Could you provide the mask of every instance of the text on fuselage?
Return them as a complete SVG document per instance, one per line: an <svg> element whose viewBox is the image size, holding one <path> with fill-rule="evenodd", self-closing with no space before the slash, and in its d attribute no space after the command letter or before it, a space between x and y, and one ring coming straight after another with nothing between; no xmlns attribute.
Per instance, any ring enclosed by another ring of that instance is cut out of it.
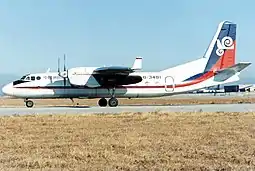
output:
<svg viewBox="0 0 255 171"><path fill-rule="evenodd" d="M143 79L161 79L161 76L155 75L145 75L147 76L142 76Z"/></svg>

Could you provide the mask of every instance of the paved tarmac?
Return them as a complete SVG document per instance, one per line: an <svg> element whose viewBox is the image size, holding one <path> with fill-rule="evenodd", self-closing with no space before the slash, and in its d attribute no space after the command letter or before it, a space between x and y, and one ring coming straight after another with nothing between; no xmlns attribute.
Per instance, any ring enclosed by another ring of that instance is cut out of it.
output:
<svg viewBox="0 0 255 171"><path fill-rule="evenodd" d="M117 114L123 112L151 112L155 111L168 112L202 112L200 111L207 112L250 112L254 111L255 113L255 104L203 104L201 105L189 105L167 106L129 106L107 107L102 107L104 108L96 107L80 107L76 106L64 107L42 107L28 108L24 107L18 108L0 108L0 116L13 115L39 114L80 114L99 113L103 114L103 113L107 114L108 113Z"/></svg>

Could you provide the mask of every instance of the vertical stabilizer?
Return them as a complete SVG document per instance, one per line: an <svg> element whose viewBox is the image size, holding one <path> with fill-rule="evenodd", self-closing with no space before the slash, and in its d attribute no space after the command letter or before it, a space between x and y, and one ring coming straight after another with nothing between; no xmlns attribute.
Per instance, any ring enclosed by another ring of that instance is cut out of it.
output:
<svg viewBox="0 0 255 171"><path fill-rule="evenodd" d="M215 71L229 67L234 65L236 61L235 62L236 50L236 24L233 23L228 21L224 21L219 24L217 31L206 52L204 57L209 59L208 60L208 61L205 68L205 72L210 71Z"/></svg>

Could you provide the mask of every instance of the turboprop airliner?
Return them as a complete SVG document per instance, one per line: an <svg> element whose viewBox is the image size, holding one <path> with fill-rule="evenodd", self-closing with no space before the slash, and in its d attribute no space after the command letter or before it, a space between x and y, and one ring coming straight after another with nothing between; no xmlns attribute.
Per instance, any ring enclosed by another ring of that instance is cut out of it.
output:
<svg viewBox="0 0 255 171"><path fill-rule="evenodd" d="M142 72L142 57L137 57L132 67L119 66L97 67L78 67L67 69L64 64L64 71L40 73L28 74L23 76L19 79L6 85L2 88L3 94L24 99L25 105L32 108L34 104L31 99L54 98L83 98L100 98L97 105L104 107L108 105L112 107L118 106L118 98L139 98L156 97L169 96L194 91L203 88L238 81L240 72L252 63L244 62L236 63L236 24L228 21L224 21L219 24L216 32L203 57L183 64L156 72Z"/></svg>

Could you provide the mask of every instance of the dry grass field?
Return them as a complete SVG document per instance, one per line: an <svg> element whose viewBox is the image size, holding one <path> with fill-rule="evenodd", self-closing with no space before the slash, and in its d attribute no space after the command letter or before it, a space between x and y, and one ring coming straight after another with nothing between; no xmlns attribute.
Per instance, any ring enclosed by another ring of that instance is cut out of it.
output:
<svg viewBox="0 0 255 171"><path fill-rule="evenodd" d="M200 112L196 113L125 113L118 115L109 114L101 115L37 115L0 117L0 169L3 170L176 170L242 170L255 169L255 113L207 113Z"/></svg>
<svg viewBox="0 0 255 171"><path fill-rule="evenodd" d="M192 97L180 97L158 98L147 98L141 99L143 98L132 99L120 98L119 101L119 105L170 105L191 104L220 104L225 103L223 104L240 103L255 103L255 97L253 96L249 97L245 96L240 96L232 97L234 96L226 97L203 97L196 96ZM71 100L69 99L36 99L34 100L35 106L33 107L48 106L69 106L76 105L77 103L81 106L97 106L98 99L74 99L76 104L72 104ZM24 106L23 100L22 99L18 99L0 98L0 107L17 107Z"/></svg>

